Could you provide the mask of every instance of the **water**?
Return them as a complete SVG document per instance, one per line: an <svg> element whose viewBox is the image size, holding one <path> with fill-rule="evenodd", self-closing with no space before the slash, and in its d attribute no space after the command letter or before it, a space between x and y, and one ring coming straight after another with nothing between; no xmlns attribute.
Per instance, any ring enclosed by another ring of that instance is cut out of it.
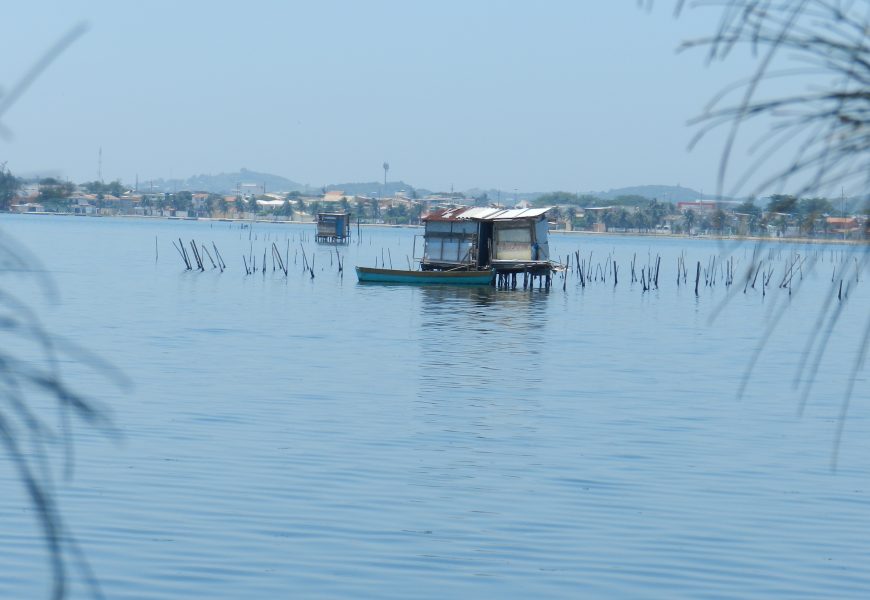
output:
<svg viewBox="0 0 870 600"><path fill-rule="evenodd" d="M373 266L387 248L395 266L405 266L417 230L365 228L361 243L339 248L349 269L341 279L324 246L304 241L307 254L315 253L315 279L301 272L300 234L313 238L311 226L254 225L253 234L227 223L2 216L0 234L23 242L37 255L59 290L60 300L46 299L35 277L13 272L0 276L1 286L27 300L51 330L111 360L134 384L121 392L100 372L67 357L62 364L66 380L110 409L123 438L114 440L78 423L75 430L75 478L57 486L62 509L109 598L249 597L378 598L773 597L866 597L870 589L870 488L870 413L866 365L859 372L836 473L830 467L840 404L867 317L869 271L852 287L803 416L791 383L806 339L830 290L831 259L844 248L825 249L818 267L791 297L776 286L791 248L774 246L776 269L768 296L741 287L711 325L709 317L727 294L720 278L715 288L676 287L676 255L685 250L690 268L720 250L712 241L553 235L552 248L562 256L577 249L597 263L613 252L621 266L619 285L592 283L583 291L574 275L547 291L357 285L352 265ZM51 576L34 515L4 454L0 469L0 598L45 597ZM170 239L216 241L228 271L185 272ZM290 238L290 274L244 275L241 255L276 242L283 253ZM659 289L644 294L628 281L632 254L645 266L648 252L663 255ZM735 395L753 348L773 315L783 313L779 328L769 337L741 401ZM28 355L33 349L3 333L4 350ZM751 245L732 252L741 268L751 259ZM86 597L80 576L72 576L72 597ZM50 448L59 473L63 449Z"/></svg>

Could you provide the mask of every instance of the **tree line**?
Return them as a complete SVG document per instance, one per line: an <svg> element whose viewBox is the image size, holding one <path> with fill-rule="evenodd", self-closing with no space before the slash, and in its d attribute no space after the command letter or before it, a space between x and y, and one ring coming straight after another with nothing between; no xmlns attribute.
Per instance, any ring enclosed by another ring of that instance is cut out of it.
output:
<svg viewBox="0 0 870 600"><path fill-rule="evenodd" d="M749 199L737 204L719 203L715 210L679 209L673 202L651 199L637 195L625 195L606 200L593 195L554 191L534 199L533 206L556 206L549 214L551 220L570 223L573 229L591 229L602 223L609 230L639 231L644 232L666 228L675 233L693 233L699 231L755 235L768 233L783 234L790 228L796 228L801 234L812 235L826 232L825 216L845 216L845 204L820 197L799 198L793 195L779 194L771 196L763 207L759 203ZM337 205L303 197L299 191L290 192L279 206L257 204L258 197L235 196L230 203L223 194L208 193L206 199L194 202L193 192L184 190L172 193L150 194L144 192L138 205L146 209L194 212L200 216L222 216L231 213L245 213L260 216L277 216L291 219L300 214L312 215L322 211L341 210L362 221L401 224L419 223L423 213L423 204L419 202L398 202L386 207L381 206L377 198L357 197L353 202L344 196ZM77 186L68 181L48 177L37 180L39 192L36 199L47 211L71 211L74 193L79 189L96 197L94 203L97 208L111 206L106 197L120 198L131 191L118 180L109 182L91 181ZM13 199L23 183L3 165L0 169L0 210L9 210ZM474 198L474 204L485 204L488 198ZM454 194L458 204L464 203L461 194Z"/></svg>
<svg viewBox="0 0 870 600"><path fill-rule="evenodd" d="M753 235L771 233L782 235L790 228L795 228L802 235L813 235L827 232L826 218L848 216L845 203L821 197L800 198L794 195L778 194L771 196L764 204L748 199L738 203L718 203L712 211L705 206L679 208L673 203L632 195L622 196L612 199L603 199L595 196L562 192L553 192L537 197L533 206L557 206L549 215L551 220L569 222L574 229L591 229L602 223L609 230L639 231L644 232L666 227L675 233L690 233L699 231ZM862 213L867 214L869 210L864 205Z"/></svg>

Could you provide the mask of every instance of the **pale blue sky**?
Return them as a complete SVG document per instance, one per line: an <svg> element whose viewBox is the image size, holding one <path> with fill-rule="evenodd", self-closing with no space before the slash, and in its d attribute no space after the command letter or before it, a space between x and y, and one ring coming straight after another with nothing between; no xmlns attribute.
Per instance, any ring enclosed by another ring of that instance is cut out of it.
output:
<svg viewBox="0 0 870 600"><path fill-rule="evenodd" d="M54 63L3 119L15 138L0 142L0 157L14 173L53 169L76 181L96 179L98 148L103 147L103 179L141 179L232 171L242 167L275 173L310 185L380 179L383 160L391 162L390 178L432 189L495 187L507 190L601 190L637 184L678 184L713 192L721 142L714 137L689 154L687 147L693 130L685 125L721 87L747 73L752 66L744 57L706 68L702 52L676 54L680 40L712 31L717 13L693 11L675 21L672 1L660 0L652 12L638 9L634 0L505 2L442 1L194 2L45 2L34 0L4 7L5 32L0 41L0 83L9 86L67 29L86 19L91 29Z"/></svg>

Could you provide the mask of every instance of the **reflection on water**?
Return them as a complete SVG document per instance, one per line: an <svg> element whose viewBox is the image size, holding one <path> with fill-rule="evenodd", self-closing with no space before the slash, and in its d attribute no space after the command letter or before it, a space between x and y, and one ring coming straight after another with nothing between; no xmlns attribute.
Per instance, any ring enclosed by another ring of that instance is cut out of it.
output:
<svg viewBox="0 0 870 600"><path fill-rule="evenodd" d="M419 334L421 353L421 376L423 389L432 388L435 393L449 393L452 388L443 385L451 380L461 382L463 389L507 389L515 385L535 386L541 381L541 358L544 348L549 317L546 311L548 292L535 290L520 293L499 291L494 288L450 288L445 286L421 289L419 305L421 317Z"/></svg>
<svg viewBox="0 0 870 600"><path fill-rule="evenodd" d="M544 291L506 292L490 288L432 288L420 290L420 355L419 384L414 404L417 418L413 452L417 466L411 485L428 490L413 497L429 512L444 516L431 527L450 532L451 544L440 549L440 558L472 570L477 577L493 577L503 570L498 563L512 552L522 552L518 538L508 544L515 547L511 552L491 538L507 535L514 526L508 505L511 488L521 483L540 460L534 449L543 390L542 359L546 342L548 294Z"/></svg>

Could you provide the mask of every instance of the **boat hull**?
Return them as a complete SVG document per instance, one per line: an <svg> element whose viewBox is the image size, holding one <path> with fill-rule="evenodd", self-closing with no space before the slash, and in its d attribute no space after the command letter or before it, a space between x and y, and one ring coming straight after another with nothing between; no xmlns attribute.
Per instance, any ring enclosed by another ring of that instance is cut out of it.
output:
<svg viewBox="0 0 870 600"><path fill-rule="evenodd" d="M494 275L494 271L415 271L371 268L367 267L356 267L358 281L362 283L382 283L428 285L490 285Z"/></svg>

